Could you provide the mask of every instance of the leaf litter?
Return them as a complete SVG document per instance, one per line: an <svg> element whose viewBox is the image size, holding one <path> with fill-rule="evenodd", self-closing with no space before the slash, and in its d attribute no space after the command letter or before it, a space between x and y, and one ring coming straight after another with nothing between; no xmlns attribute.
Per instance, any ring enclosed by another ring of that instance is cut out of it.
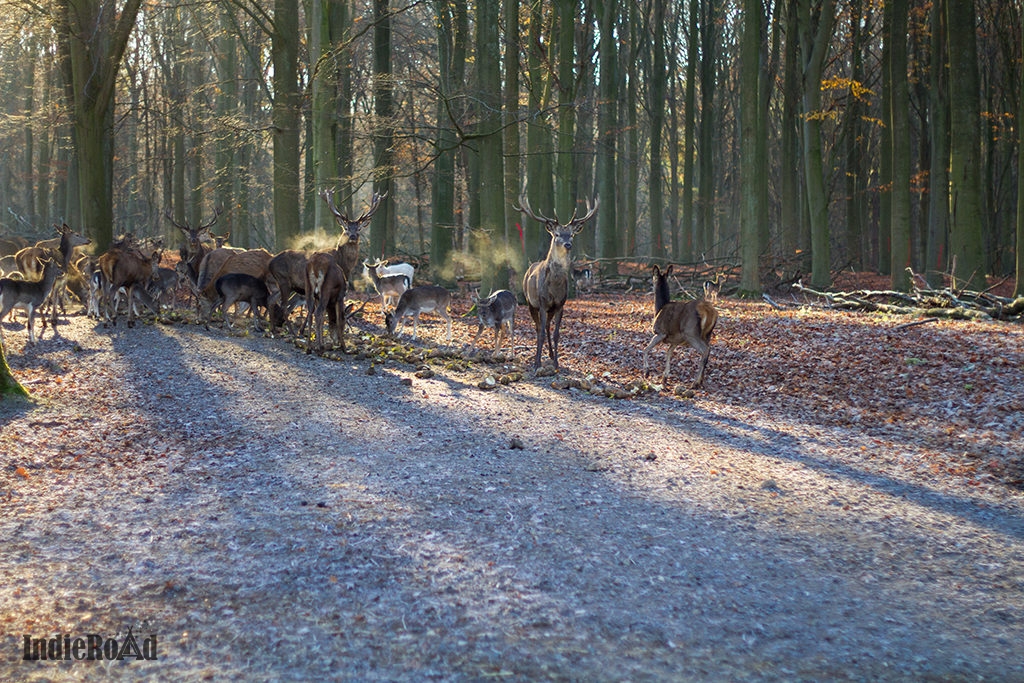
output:
<svg viewBox="0 0 1024 683"><path fill-rule="evenodd" d="M423 320L420 344L383 339L373 306L353 328L354 353L306 356L302 342L166 323L110 331L75 316L31 350L9 331L8 361L38 399L33 406L0 405L0 622L0 680L92 679L97 675L164 680L480 680L603 680L685 678L699 680L1024 679L1024 529L1020 435L1024 398L1024 335L1019 325L947 321L896 330L900 318L807 308L775 310L758 303L722 300L705 391L683 392L697 366L693 350L677 350L673 377L662 383L663 349L654 352L652 378L640 378L642 349L650 339L650 297L590 295L569 301L562 329L562 374L531 377L533 327L520 309L515 360L463 349L477 326L456 324L456 348L438 347L444 325ZM130 626L160 635L160 660L153 662L21 662L21 637L119 631Z"/></svg>

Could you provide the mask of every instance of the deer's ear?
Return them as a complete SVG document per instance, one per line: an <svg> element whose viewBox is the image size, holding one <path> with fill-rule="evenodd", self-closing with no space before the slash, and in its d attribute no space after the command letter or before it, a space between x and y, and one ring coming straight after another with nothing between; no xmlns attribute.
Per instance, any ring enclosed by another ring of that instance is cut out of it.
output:
<svg viewBox="0 0 1024 683"><path fill-rule="evenodd" d="M673 265L672 264L668 265L664 273L666 277L670 275L673 269Z"/></svg>

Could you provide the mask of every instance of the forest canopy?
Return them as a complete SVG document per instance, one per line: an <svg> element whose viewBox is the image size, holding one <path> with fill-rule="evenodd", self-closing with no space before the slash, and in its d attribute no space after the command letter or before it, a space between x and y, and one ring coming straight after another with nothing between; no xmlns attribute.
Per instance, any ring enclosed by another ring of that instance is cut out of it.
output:
<svg viewBox="0 0 1024 683"><path fill-rule="evenodd" d="M493 280L505 265L520 273L548 247L542 227L514 210L522 193L539 212L567 219L599 195L601 202L593 227L578 235L576 257L604 264L624 257L681 262L728 262L743 267L742 288L751 291L800 278L822 288L843 268L891 273L893 288L909 288L908 267L937 285L950 276L978 286L985 277L1020 273L1023 218L1019 216L1022 10L1020 2L928 0L687 0L493 2L362 0L159 2L96 0L55 0L38 3L4 2L0 33L3 64L0 140L6 161L0 171L1 233L39 239L52 236L51 224L66 222L92 237L101 250L120 232L179 239L170 220L198 225L220 210L218 227L236 246L280 249L336 239L333 218L317 193L330 188L347 213L362 212L374 193L387 194L387 208L374 215L366 248L369 256L401 255L428 264L439 282L463 275Z"/></svg>

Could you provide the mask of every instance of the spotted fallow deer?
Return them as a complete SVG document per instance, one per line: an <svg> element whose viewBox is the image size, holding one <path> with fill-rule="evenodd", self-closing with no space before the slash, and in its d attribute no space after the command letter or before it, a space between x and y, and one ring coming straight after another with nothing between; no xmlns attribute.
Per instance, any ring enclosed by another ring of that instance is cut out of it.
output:
<svg viewBox="0 0 1024 683"><path fill-rule="evenodd" d="M534 213L524 195L520 197L520 206L514 208L542 224L551 236L548 254L543 261L532 263L524 276L523 289L536 329L537 345L534 363L535 370L540 367L543 348L546 341L555 371L558 371L558 346L561 320L568 293L568 283L571 270L571 253L573 237L583 229L587 221L592 218L600 203L599 198L592 203L587 200L587 212L582 216L577 216L575 210L569 222L562 224L557 217L550 218Z"/></svg>

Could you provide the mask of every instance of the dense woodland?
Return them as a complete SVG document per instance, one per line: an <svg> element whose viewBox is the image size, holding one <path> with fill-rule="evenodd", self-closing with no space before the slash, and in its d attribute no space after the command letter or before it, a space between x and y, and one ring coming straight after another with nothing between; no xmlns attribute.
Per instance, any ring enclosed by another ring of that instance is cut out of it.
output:
<svg viewBox="0 0 1024 683"><path fill-rule="evenodd" d="M538 0L534 2L351 0L204 1L13 0L3 2L0 44L5 73L0 81L1 233L43 239L62 221L91 236L101 251L119 232L181 240L171 221L199 225L220 209L217 231L238 246L278 250L304 242L336 241L337 227L317 191L336 188L340 208L359 214L376 191L389 197L371 224L364 255L400 255L429 265L438 282L466 274L495 282L506 264L519 272L548 247L541 226L516 211L522 192L537 212L567 219L590 198L601 197L595 222L577 238L576 257L605 264L622 257L737 265L747 292L799 278L822 288L843 268L891 273L894 288L908 288L907 266L937 283L946 274L977 286L984 275L1011 276L1021 270L1020 145L1022 10L1020 1L720 0Z"/></svg>

